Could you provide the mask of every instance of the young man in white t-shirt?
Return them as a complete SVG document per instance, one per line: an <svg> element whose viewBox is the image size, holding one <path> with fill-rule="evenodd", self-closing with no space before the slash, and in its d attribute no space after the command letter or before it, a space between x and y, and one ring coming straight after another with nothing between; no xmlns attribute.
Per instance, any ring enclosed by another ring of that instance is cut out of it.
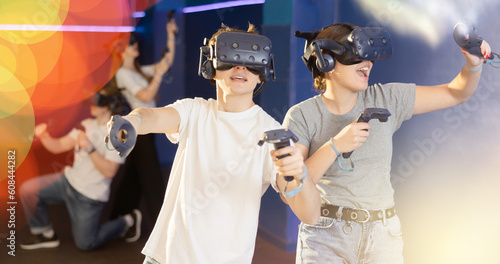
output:
<svg viewBox="0 0 500 264"><path fill-rule="evenodd" d="M39 138L43 146L50 152L55 154L73 150L75 151L74 161L72 165L65 168L63 172L58 172L30 179L21 186L20 191L21 200L28 222L32 236L27 241L23 241L19 246L23 249L30 250L42 248L51 248L59 246L60 242L51 224L47 205L65 203L71 220L72 232L76 246L83 251L95 250L106 242L122 235L131 228L140 229L141 215L138 210L109 222L100 225L101 213L109 198L111 182L124 158L118 156L117 153L105 150L103 139L107 133L106 123L114 113L119 113L120 100L117 96L98 93L95 97L90 109L93 117L83 120L80 125L73 129L66 135L59 138L52 138L47 130L47 124L43 123L35 126L35 136ZM133 242L140 237L127 238L127 242Z"/></svg>
<svg viewBox="0 0 500 264"><path fill-rule="evenodd" d="M313 206L303 215L319 213L320 204L318 191L308 178L301 154L292 145L275 151L272 144L257 145L265 131L281 128L280 124L253 102L254 90L259 83L269 81L272 68L272 55L264 55L262 65L249 63L243 55L240 63L227 61L240 56L222 56L231 52L226 45L216 45L217 41L231 44L237 53L243 53L246 38L256 42L250 47L255 51L264 50L270 52L270 40L256 33L251 23L247 32L237 30L224 26L210 39L207 46L202 47L202 51L209 59L200 65L200 73L216 85L217 99L184 99L162 108L137 108L124 118L132 124L138 134L165 133L170 141L179 145L173 165L162 209L152 232L142 252L146 256L145 263L251 263L254 251L261 197L270 184L277 190L283 191L286 185L288 197L293 193L298 197L312 193L309 199L316 199L317 208ZM295 179L287 184L283 179L286 174ZM263 54L257 52L250 52L253 59ZM287 154L291 155L280 159L276 157ZM107 126L114 126L112 121Z"/></svg>

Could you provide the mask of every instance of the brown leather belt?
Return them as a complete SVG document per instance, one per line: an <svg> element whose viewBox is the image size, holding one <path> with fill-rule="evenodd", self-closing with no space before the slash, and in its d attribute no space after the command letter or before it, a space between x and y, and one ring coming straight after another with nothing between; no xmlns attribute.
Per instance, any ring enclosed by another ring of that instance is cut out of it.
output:
<svg viewBox="0 0 500 264"><path fill-rule="evenodd" d="M343 207L341 212L340 219L347 221L353 221L361 223L386 219L390 218L396 215L395 208L394 206L388 209L377 210L355 209ZM339 217L337 213L339 209L339 206L332 205L328 204L322 204L321 211L321 216L326 217L337 219Z"/></svg>

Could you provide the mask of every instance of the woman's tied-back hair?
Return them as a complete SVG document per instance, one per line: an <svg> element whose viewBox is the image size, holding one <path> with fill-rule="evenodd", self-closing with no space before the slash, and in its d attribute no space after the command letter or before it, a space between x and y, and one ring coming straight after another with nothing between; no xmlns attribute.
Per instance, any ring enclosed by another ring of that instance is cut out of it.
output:
<svg viewBox="0 0 500 264"><path fill-rule="evenodd" d="M258 35L259 33L256 28L253 24L249 22L247 31L241 30L234 27L229 27L226 25L222 23L221 27L217 32L213 34L208 43L209 46L214 46L218 35L224 32L244 32ZM215 85L215 80L211 79L209 80L211 85Z"/></svg>
<svg viewBox="0 0 500 264"><path fill-rule="evenodd" d="M147 80L148 84L149 83L152 81L153 77L150 76L145 74L142 70L141 65L138 59L140 58L136 58L134 62L134 66L137 71L143 78ZM129 43L128 45L130 46L136 43L141 43L139 34L135 32L131 32L130 37Z"/></svg>
<svg viewBox="0 0 500 264"><path fill-rule="evenodd" d="M332 40L337 42L342 45L341 39L351 33L358 26L348 23L335 23L322 29L315 39L328 38ZM322 92L326 91L326 80L324 72L320 72L320 74L316 77L314 81L314 85L316 89ZM334 54L327 50L322 51L328 54L335 58ZM316 62L316 56L314 55L313 66Z"/></svg>

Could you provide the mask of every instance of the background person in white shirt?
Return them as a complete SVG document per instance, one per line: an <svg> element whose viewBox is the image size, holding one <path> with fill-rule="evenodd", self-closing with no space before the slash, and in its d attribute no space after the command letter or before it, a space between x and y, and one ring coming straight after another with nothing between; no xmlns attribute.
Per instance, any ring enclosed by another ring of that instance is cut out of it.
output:
<svg viewBox="0 0 500 264"><path fill-rule="evenodd" d="M162 197L164 197L166 183L163 177L155 145L155 135L139 135L134 149L127 158L122 170L123 176L118 186L110 217L114 219L138 207L142 196L145 200L146 213L143 209L142 212L148 214L151 220L150 225L154 225L162 204ZM123 63L114 76L116 84L132 109L143 107L155 108L157 104L155 100L161 85L163 77L171 67L174 61L175 53L175 38L178 30L175 19L171 19L166 25L167 40L165 52L161 60L154 64L148 65L141 65L138 60L139 56L139 40L133 32L131 36L130 43L123 53ZM131 229L127 237L141 235L132 233L136 230Z"/></svg>
<svg viewBox="0 0 500 264"><path fill-rule="evenodd" d="M66 135L59 138L52 138L47 130L47 124L43 123L35 126L35 136L39 138L43 146L50 152L55 154L65 152L74 149L75 155L73 164L65 168L63 172L58 172L30 179L21 186L20 191L21 200L30 228L31 236L28 241L21 243L21 248L28 250L55 247L59 246L60 242L51 224L47 205L65 203L71 220L73 238L77 247L83 251L90 251L102 246L105 242L117 238L131 228L139 228L141 219L140 212L135 211L109 222L101 224L99 219L109 197L111 182L124 158L119 157L115 152L106 151L103 139L107 133L106 123L113 114L120 113L120 99L116 96L109 96L99 93L94 97L94 102L90 107L90 111L93 118L84 119L80 125L73 129ZM127 241L132 242L138 239L132 240Z"/></svg>

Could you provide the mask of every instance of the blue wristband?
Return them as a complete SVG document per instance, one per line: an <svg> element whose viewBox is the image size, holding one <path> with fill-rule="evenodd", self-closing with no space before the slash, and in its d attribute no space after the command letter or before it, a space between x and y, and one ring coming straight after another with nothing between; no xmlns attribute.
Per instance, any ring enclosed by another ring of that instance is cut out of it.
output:
<svg viewBox="0 0 500 264"><path fill-rule="evenodd" d="M127 116L134 116L139 117L139 118L141 122L140 123L141 126L142 122L142 117L138 114L130 114Z"/></svg>
<svg viewBox="0 0 500 264"><path fill-rule="evenodd" d="M342 155L340 153L336 148L333 143L333 137L330 138L330 143L332 147L337 155L338 156Z"/></svg>
<svg viewBox="0 0 500 264"><path fill-rule="evenodd" d="M480 67L473 69L466 63L467 68L471 71L473 72L481 70L483 66L483 64L480 65Z"/></svg>
<svg viewBox="0 0 500 264"><path fill-rule="evenodd" d="M354 165L351 159L351 169L345 169L341 164L340 159L341 155L339 151L336 148L333 143L333 138L334 137L330 138L330 143L332 147L337 155L337 158L338 164L341 170L347 172L352 172L354 169Z"/></svg>
<svg viewBox="0 0 500 264"><path fill-rule="evenodd" d="M306 179L308 174L306 165L305 167L304 165L305 173L304 177L299 181L301 181L300 185L296 188L292 190L287 194L286 191L287 191L287 187L286 185L284 192L283 190L283 195L288 198L295 196L298 193L302 190L303 184L304 179ZM288 186L288 183L287 184Z"/></svg>

